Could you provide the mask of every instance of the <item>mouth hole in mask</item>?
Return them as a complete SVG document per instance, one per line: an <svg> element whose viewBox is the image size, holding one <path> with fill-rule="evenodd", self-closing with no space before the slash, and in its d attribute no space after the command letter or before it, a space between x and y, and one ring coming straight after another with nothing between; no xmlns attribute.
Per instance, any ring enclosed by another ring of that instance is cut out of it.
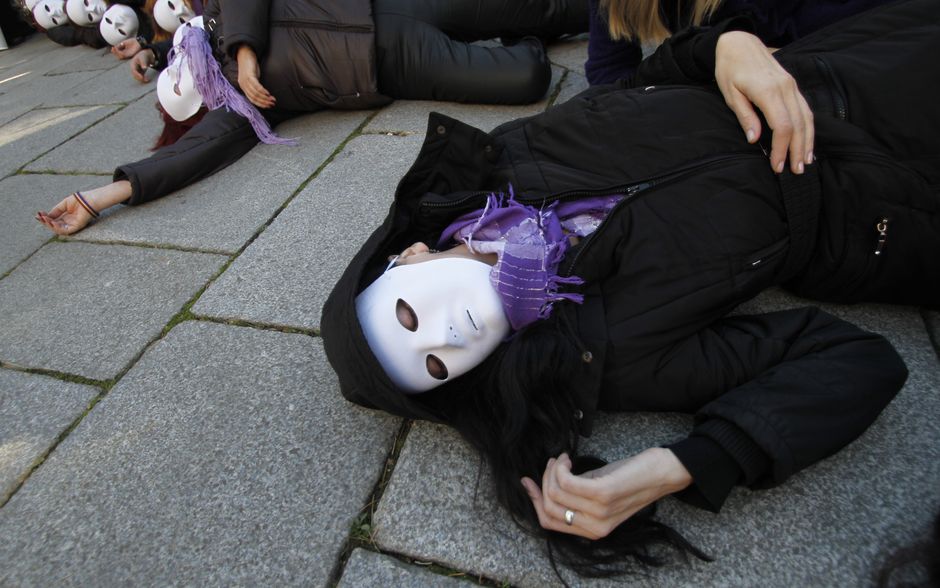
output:
<svg viewBox="0 0 940 588"><path fill-rule="evenodd" d="M426 365L429 375L438 380L446 380L448 375L446 367L440 359L430 353L426 359Z"/></svg>
<svg viewBox="0 0 940 588"><path fill-rule="evenodd" d="M179 96L182 96L178 83L174 83L173 88L174 93Z"/></svg>

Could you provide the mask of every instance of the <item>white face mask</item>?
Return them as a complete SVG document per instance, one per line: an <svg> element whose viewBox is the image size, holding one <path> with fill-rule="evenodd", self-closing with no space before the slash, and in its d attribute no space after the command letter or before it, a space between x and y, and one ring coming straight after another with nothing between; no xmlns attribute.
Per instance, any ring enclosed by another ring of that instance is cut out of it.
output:
<svg viewBox="0 0 940 588"><path fill-rule="evenodd" d="M204 20L202 16L196 16L179 27L174 34L173 41L173 46L178 46L181 42L185 33L191 28L195 27L204 31Z"/></svg>
<svg viewBox="0 0 940 588"><path fill-rule="evenodd" d="M182 55L177 55L171 64L160 73L157 84L158 100L165 111L176 121L183 121L193 116L199 109L202 103L202 99L195 87L194 79L188 66L186 57Z"/></svg>
<svg viewBox="0 0 940 588"><path fill-rule="evenodd" d="M68 23L68 19L65 13L65 0L40 0L34 7L32 11L36 21L42 28L47 30Z"/></svg>
<svg viewBox="0 0 940 588"><path fill-rule="evenodd" d="M191 9L181 0L157 0L153 8L153 16L159 26L166 31L170 33L174 33L180 25L192 19L195 15Z"/></svg>
<svg viewBox="0 0 940 588"><path fill-rule="evenodd" d="M97 25L102 19L103 15L108 8L104 0L67 0L66 5L66 11L70 20L75 24L80 26L89 27Z"/></svg>
<svg viewBox="0 0 940 588"><path fill-rule="evenodd" d="M357 315L368 344L390 379L404 391L412 393L427 391L468 372L494 351L511 330L500 299L490 280L491 265L476 260L461 258L445 258L396 267L386 272L356 298Z"/></svg>
<svg viewBox="0 0 940 588"><path fill-rule="evenodd" d="M108 43L113 46L117 45L125 40L136 37L139 25L139 21L137 16L133 9L126 5L116 4L107 10L104 14L99 26L100 33Z"/></svg>

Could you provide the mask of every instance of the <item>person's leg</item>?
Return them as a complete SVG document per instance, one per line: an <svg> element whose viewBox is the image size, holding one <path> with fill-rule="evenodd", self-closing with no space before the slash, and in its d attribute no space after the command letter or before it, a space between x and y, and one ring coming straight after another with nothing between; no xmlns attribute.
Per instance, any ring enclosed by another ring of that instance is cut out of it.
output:
<svg viewBox="0 0 940 588"><path fill-rule="evenodd" d="M532 36L545 40L568 34L588 32L588 0L392 0L382 0L376 3L377 10L412 17L438 28L455 40L472 41L502 37L518 38Z"/></svg>
<svg viewBox="0 0 940 588"><path fill-rule="evenodd" d="M374 7L379 86L381 93L397 98L443 100L463 102L518 104L531 103L544 96L551 78L551 69L541 43L535 39L526 39L509 47L488 47L471 44L467 41L503 35L538 34L550 36L584 28L586 24L586 4L583 11L584 23L579 25L578 11L570 8L576 0L517 3L522 7L528 7L529 12L519 9L514 2L497 2L493 0L460 0L453 2L438 0L377 0ZM540 11L530 8L541 5Z"/></svg>

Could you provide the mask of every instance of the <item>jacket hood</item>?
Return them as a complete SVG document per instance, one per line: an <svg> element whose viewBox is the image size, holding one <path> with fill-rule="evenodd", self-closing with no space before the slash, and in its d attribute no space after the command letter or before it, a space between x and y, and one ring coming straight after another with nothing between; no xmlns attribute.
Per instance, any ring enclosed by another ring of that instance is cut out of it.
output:
<svg viewBox="0 0 940 588"><path fill-rule="evenodd" d="M481 190L497 156L490 135L446 116L432 112L425 141L415 163L400 183L387 216L357 253L328 297L321 316L321 335L328 360L337 374L342 394L348 400L365 407L379 409L401 417L443 422L444 416L421 399L425 394L405 394L391 382L371 350L359 324L354 300L362 290L378 277L388 264L387 257L418 240L438 237L443 227L435 223L421 223L418 204L425 195L463 193L469 190ZM435 172L440 161L447 161L450 173L445 176Z"/></svg>

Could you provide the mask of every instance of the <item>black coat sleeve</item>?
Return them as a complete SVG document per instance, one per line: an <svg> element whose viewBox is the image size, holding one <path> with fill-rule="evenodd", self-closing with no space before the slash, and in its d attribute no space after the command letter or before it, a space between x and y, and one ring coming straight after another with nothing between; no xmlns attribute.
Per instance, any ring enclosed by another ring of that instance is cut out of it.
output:
<svg viewBox="0 0 940 588"><path fill-rule="evenodd" d="M151 201L189 185L222 169L238 160L260 141L247 119L234 112L221 108L209 112L175 143L162 148L146 159L118 167L114 173L114 181L127 180L131 183L132 197L125 204L136 205ZM295 115L283 111L267 110L262 112L272 127Z"/></svg>
<svg viewBox="0 0 940 588"><path fill-rule="evenodd" d="M665 40L656 51L641 63L632 81L632 86L643 86L663 84L705 84L714 80L715 60L715 52L718 39L725 32L740 30L752 32L753 26L746 17L736 17L721 22L709 27L691 27L680 32Z"/></svg>
<svg viewBox="0 0 940 588"><path fill-rule="evenodd" d="M221 10L224 32L223 51L234 59L238 48L242 44L248 44L260 59L267 51L268 43L269 16L270 0L221 0Z"/></svg>
<svg viewBox="0 0 940 588"><path fill-rule="evenodd" d="M61 45L68 46L85 45L94 48L101 48L109 46L101 34L98 27L82 27L72 24L67 24L50 29L46 31L47 36L56 43Z"/></svg>
<svg viewBox="0 0 940 588"><path fill-rule="evenodd" d="M737 482L757 487L778 485L794 473L834 453L862 434L901 388L908 374L904 363L888 341L813 307L758 315L727 317L642 361L653 374L649 389L686 399L688 406L698 406L691 438L706 437L737 463L741 471ZM701 472L695 483L712 508L718 508L730 490L730 484L709 479L709 468L697 462L693 451L680 447L677 456L692 460L689 473ZM705 451L705 461L721 461L714 451Z"/></svg>

